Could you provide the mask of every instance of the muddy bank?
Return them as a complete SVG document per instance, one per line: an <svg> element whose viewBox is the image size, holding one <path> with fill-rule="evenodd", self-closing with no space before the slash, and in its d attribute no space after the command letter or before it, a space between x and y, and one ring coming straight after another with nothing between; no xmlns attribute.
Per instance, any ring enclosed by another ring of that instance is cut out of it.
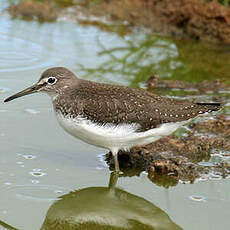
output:
<svg viewBox="0 0 230 230"><path fill-rule="evenodd" d="M17 4L13 4L8 8L8 12L10 13L12 17L16 17L21 18L25 20L33 20L31 19L37 20L41 22L46 21L55 21L57 18L61 10L55 7L54 7L52 3L47 1L43 2L39 2L33 1L27 0L29 1L22 1Z"/></svg>
<svg viewBox="0 0 230 230"><path fill-rule="evenodd" d="M230 89L230 85L223 81L224 80L217 79L213 81L204 80L204 81L197 83L196 81L195 83L184 81L176 80L162 80L158 75L154 74L147 80L146 85L148 90L163 89L183 90L198 92L200 94L214 93L218 93L222 91L229 91Z"/></svg>
<svg viewBox="0 0 230 230"><path fill-rule="evenodd" d="M204 2L200 0L167 0L163 1L159 0L106 0L96 1L88 0L84 1L56 0L54 2L46 1L39 2L30 0L28 1L22 0L18 4L9 6L9 13L14 17L37 19L41 21L50 21L55 20L59 17L65 20L76 20L84 24L92 24L108 30L115 31L111 26L125 26L128 32L130 28L137 27L145 27L157 32L178 37L191 37L197 39L212 41L230 44L230 7L226 7L215 1L210 1ZM119 31L116 27L115 32Z"/></svg>
<svg viewBox="0 0 230 230"><path fill-rule="evenodd" d="M230 118L224 107L220 112L204 117L199 117L185 126L179 129L173 134L148 145L132 148L130 152L120 151L118 158L122 169L125 173L124 176L138 175L144 170L148 172L149 179L156 184L167 187L176 185L180 181L183 183L192 183L197 180L216 180L230 176L230 166L229 162L230 154ZM157 75L152 75L147 82L147 86L152 89L167 88L176 88L183 89L194 88L203 93L206 93L211 91L216 92L222 90L229 90L229 85L219 80L209 82L205 81L198 84L180 81L164 80L159 79ZM107 163L113 168L113 160L110 152L106 156ZM222 98L222 103L225 104L229 98Z"/></svg>
<svg viewBox="0 0 230 230"><path fill-rule="evenodd" d="M158 32L179 37L190 37L203 40L212 41L230 44L230 8L226 7L215 1L203 2L200 0L173 0L175 1L167 0L163 1L159 0L111 0L109 1L102 1L98 4L94 4L90 1L80 8L76 9L76 14L83 13L86 15L106 16L109 20L124 23L128 26L146 27Z"/></svg>
<svg viewBox="0 0 230 230"><path fill-rule="evenodd" d="M199 122L188 125L187 129L180 137L173 135L163 138L158 141L145 146L132 148L130 152L120 151L119 154L119 160L121 167L127 175L138 174L145 169L148 173L149 179L158 185L166 187L176 185L179 181L193 183L196 179L200 180L204 180L225 178L230 175L230 166L227 160L230 156L230 119L224 116L217 116L216 118L203 122ZM215 163L208 163L212 156L217 156L221 159L221 162ZM113 164L110 152L106 156L106 160L110 165L113 169Z"/></svg>

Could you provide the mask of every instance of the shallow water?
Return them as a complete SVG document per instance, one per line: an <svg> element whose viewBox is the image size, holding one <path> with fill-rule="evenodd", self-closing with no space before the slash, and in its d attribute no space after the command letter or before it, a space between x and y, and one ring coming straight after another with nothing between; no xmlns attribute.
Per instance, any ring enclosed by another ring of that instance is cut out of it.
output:
<svg viewBox="0 0 230 230"><path fill-rule="evenodd" d="M230 205L230 179L204 181L193 184L182 184L166 189L159 187L151 182L143 172L140 177L124 177L118 179L118 189L110 191L108 187L110 173L101 156L107 151L81 142L66 134L58 125L53 112L50 99L45 95L32 95L5 104L1 103L0 110L0 218L2 229L51 229L53 219L67 221L70 215L75 222L84 220L93 216L99 224L88 229L99 229L103 227L112 225L124 229L131 221L135 229L142 229L145 224L161 229L184 229L188 230L199 229L228 229L230 222L228 216ZM88 78L92 80L117 83L134 86L142 86L145 81L154 71L166 78L181 79L183 75L187 80L194 81L205 79L215 79L215 77L229 78L229 72L226 67L229 62L230 51L222 52L224 48L206 44L183 41L186 52L181 48L182 43L170 39L136 33L124 37L101 31L95 27L83 27L74 23L66 22L48 23L26 22L19 20L12 20L3 12L0 17L0 101L12 94L30 85L38 79L41 72L51 66L66 66L83 78ZM203 61L203 68L199 61L191 63L193 50L196 50L195 57L201 57Z"/></svg>

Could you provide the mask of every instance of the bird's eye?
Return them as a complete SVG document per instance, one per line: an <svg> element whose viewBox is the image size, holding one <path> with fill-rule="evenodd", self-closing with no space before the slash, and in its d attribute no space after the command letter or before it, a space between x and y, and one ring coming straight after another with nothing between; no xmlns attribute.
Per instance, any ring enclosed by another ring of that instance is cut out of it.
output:
<svg viewBox="0 0 230 230"><path fill-rule="evenodd" d="M52 85L56 83L57 79L54 77L50 77L47 79L47 83L50 85Z"/></svg>

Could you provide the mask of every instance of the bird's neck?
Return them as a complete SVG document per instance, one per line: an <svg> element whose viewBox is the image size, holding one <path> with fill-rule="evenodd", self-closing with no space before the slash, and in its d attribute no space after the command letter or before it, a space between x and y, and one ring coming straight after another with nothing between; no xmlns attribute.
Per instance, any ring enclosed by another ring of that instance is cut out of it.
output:
<svg viewBox="0 0 230 230"><path fill-rule="evenodd" d="M47 92L47 93L50 97L53 103L55 100L56 100L59 95L57 92Z"/></svg>

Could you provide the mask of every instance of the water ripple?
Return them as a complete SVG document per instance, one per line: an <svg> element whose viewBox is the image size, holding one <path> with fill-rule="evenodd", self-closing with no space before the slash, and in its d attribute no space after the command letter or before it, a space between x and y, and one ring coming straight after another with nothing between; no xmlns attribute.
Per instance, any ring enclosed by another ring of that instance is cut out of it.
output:
<svg viewBox="0 0 230 230"><path fill-rule="evenodd" d="M29 173L29 174L35 177L41 177L46 175L48 174L44 172L43 173L41 169L34 169L30 172Z"/></svg>
<svg viewBox="0 0 230 230"><path fill-rule="evenodd" d="M6 93L12 91L8 88L4 87L0 87L0 93Z"/></svg>
<svg viewBox="0 0 230 230"><path fill-rule="evenodd" d="M45 67L49 65L50 61L49 56L46 49L41 45L37 43L22 38L14 37L13 35L9 34L2 34L0 33L0 68L0 72L9 72L18 71L33 70L41 67Z"/></svg>
<svg viewBox="0 0 230 230"><path fill-rule="evenodd" d="M204 196L196 195L192 195L188 197L190 198L189 199L193 201L200 202L206 202L206 198Z"/></svg>
<svg viewBox="0 0 230 230"><path fill-rule="evenodd" d="M11 188L16 197L17 198L21 200L26 200L50 202L51 201L57 200L56 196L67 192L66 189L64 189L54 185L42 185L38 183L29 184L19 185L12 186Z"/></svg>
<svg viewBox="0 0 230 230"><path fill-rule="evenodd" d="M33 109L28 108L24 110L26 112L30 114L34 114L33 115L40 113L40 111Z"/></svg>

